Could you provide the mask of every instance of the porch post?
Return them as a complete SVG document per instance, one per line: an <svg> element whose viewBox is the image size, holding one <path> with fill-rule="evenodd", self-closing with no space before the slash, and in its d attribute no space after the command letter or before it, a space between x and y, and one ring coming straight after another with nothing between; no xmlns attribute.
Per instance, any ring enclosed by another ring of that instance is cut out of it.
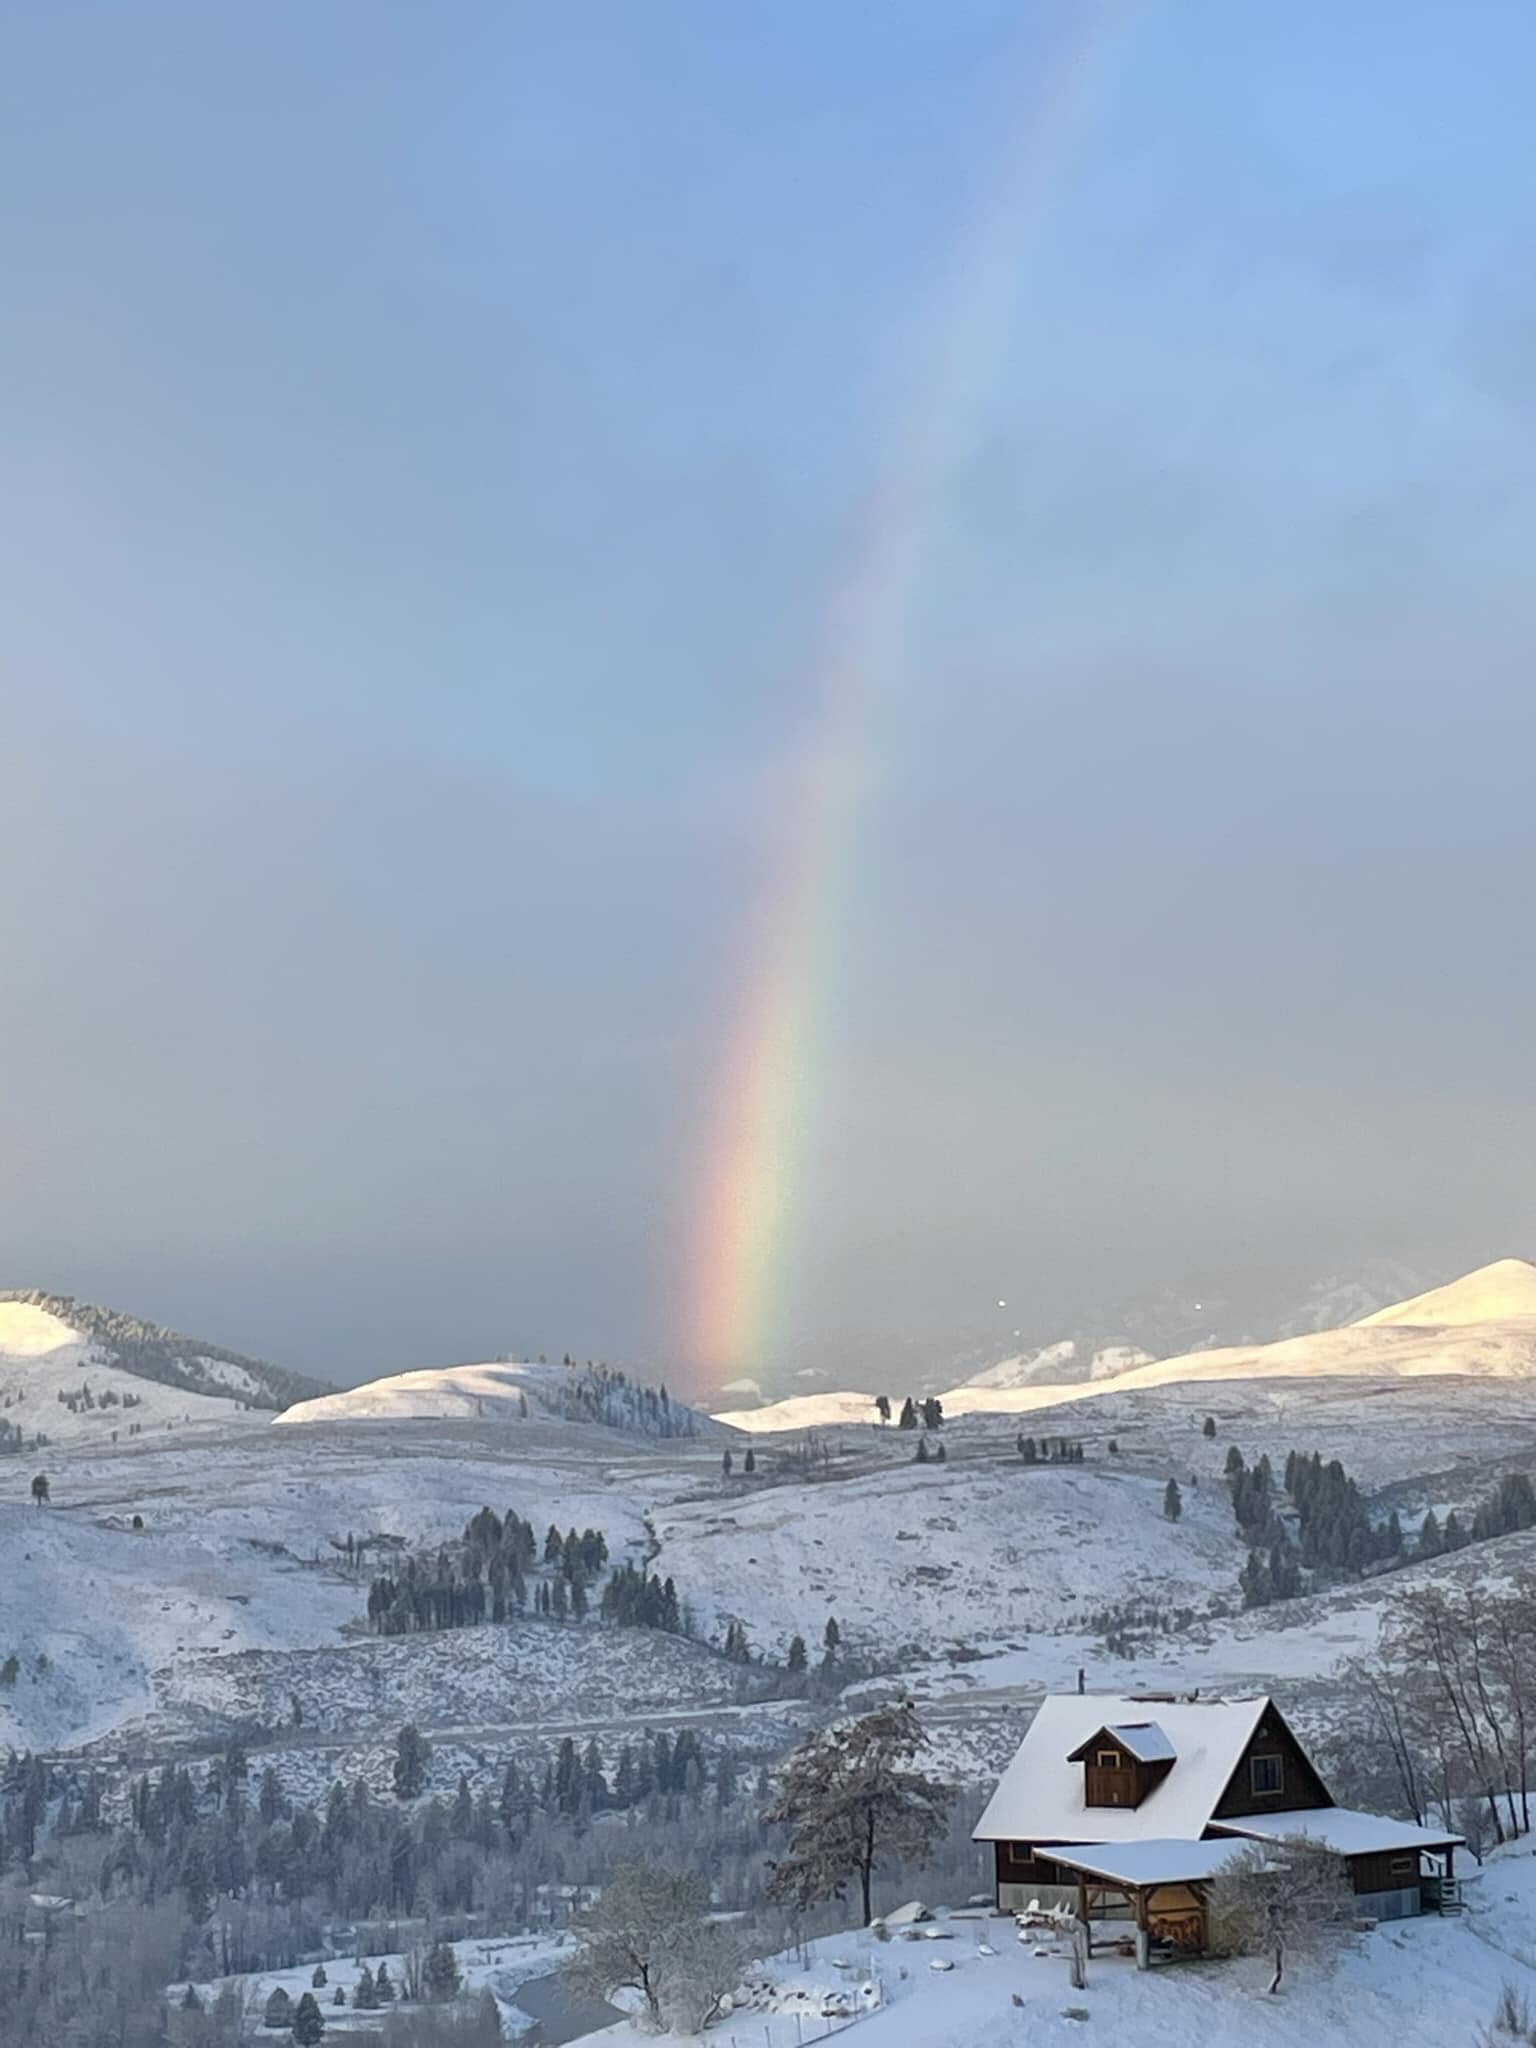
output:
<svg viewBox="0 0 1536 2048"><path fill-rule="evenodd" d="M1146 1890L1138 1889L1132 1893L1136 1929L1135 1936L1136 1968L1143 1971L1150 1969L1150 1944Z"/></svg>

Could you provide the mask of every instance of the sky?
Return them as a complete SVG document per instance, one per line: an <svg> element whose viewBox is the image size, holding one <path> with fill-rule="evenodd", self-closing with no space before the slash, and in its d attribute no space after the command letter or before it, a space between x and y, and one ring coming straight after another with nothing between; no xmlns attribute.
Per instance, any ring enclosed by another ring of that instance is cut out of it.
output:
<svg viewBox="0 0 1536 2048"><path fill-rule="evenodd" d="M1234 1299L1392 1257L1439 1277L1536 1244L1531 1071L1536 607L1536 195L1528 173L1536 15L1521 4L1206 0L775 0L773 5L268 0L262 7L51 0L0 16L0 1241L4 1281L99 1299L335 1380L518 1350L627 1359L701 1388L739 1372L861 1380L1054 1330L1141 1290L1216 1277ZM712 1358L695 1352L711 1151L757 941L825 729L823 649L884 502L916 495L915 545L876 562L884 638L862 681L837 865L807 878L827 940L794 994L805 1015L767 1325Z"/></svg>

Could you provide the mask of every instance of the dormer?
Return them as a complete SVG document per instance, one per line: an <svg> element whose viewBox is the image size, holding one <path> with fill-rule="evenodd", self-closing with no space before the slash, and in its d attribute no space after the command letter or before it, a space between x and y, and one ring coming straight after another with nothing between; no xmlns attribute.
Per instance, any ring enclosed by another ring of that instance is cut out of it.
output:
<svg viewBox="0 0 1536 2048"><path fill-rule="evenodd" d="M1155 1721L1105 1725L1069 1755L1067 1761L1084 1765L1084 1806L1137 1808L1168 1772L1177 1758L1171 1741Z"/></svg>

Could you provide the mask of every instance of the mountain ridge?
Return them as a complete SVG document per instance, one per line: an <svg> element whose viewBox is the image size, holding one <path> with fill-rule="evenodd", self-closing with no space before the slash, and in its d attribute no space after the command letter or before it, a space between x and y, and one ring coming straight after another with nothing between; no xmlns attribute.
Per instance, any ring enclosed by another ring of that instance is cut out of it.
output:
<svg viewBox="0 0 1536 2048"><path fill-rule="evenodd" d="M1188 1382L1295 1377L1407 1378L1440 1375L1536 1379L1536 1264L1507 1257L1478 1268L1442 1286L1337 1327L1259 1344L1243 1344L1179 1353L1100 1378L1000 1384L982 1374L941 1394L946 1414L1019 1413L1112 1394ZM717 1419L739 1428L761 1431L850 1424L872 1414L874 1396L847 1389L824 1395L802 1396L748 1410L716 1410Z"/></svg>

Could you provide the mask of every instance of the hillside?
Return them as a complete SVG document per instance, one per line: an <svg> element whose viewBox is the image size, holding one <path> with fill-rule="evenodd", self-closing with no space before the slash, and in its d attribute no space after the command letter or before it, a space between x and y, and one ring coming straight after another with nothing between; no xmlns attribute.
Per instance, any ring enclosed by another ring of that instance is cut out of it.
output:
<svg viewBox="0 0 1536 2048"><path fill-rule="evenodd" d="M1365 1328L1390 1325L1451 1328L1486 1322L1500 1322L1536 1315L1536 1264L1517 1258L1503 1258L1445 1285L1359 1317L1357 1327Z"/></svg>
<svg viewBox="0 0 1536 2048"><path fill-rule="evenodd" d="M0 1450L20 1452L42 1437L53 1443L84 1438L106 1441L189 1422L226 1421L252 1411L272 1411L314 1384L237 1354L120 1314L58 1296L0 1295Z"/></svg>
<svg viewBox="0 0 1536 2048"><path fill-rule="evenodd" d="M320 1382L127 1313L40 1290L0 1291L0 1354L31 1355L6 1343L6 1328L16 1330L19 1346L38 1341L42 1350L56 1349L54 1341L26 1339L24 1317L5 1323L5 1310L27 1308L39 1310L54 1323L69 1326L71 1340L90 1344L98 1359L130 1374L190 1393L235 1398L256 1407L276 1409L325 1390Z"/></svg>
<svg viewBox="0 0 1536 2048"><path fill-rule="evenodd" d="M532 1418L597 1423L623 1432L661 1439L685 1438L715 1432L715 1422L659 1388L646 1387L609 1367L502 1361L417 1370L385 1377L294 1404L275 1419L284 1424L405 1422L478 1420L500 1425L516 1425Z"/></svg>

